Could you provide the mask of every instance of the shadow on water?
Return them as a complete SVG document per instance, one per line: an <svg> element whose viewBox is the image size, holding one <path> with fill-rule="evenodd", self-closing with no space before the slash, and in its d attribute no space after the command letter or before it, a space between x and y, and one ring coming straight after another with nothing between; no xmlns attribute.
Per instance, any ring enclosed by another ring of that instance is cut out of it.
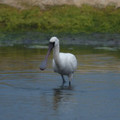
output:
<svg viewBox="0 0 120 120"><path fill-rule="evenodd" d="M60 87L52 89L54 90L54 99L53 97L54 105L54 109L56 110L61 102L64 102L61 100L66 99L64 97L66 97L66 98L71 95L73 95L71 93L67 93L65 94L65 92L66 91L70 91L74 90L73 87L74 86L69 85L71 86L66 86L62 84ZM66 96L63 95L66 94L64 95Z"/></svg>

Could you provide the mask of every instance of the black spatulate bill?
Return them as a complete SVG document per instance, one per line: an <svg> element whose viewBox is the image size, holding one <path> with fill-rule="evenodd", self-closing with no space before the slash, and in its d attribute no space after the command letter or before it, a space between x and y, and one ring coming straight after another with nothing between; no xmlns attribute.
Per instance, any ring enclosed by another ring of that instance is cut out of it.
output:
<svg viewBox="0 0 120 120"><path fill-rule="evenodd" d="M54 42L50 42L49 45L48 51L46 57L45 55L45 59L41 62L40 66L40 70L45 70L47 67L48 58L51 52L53 47L54 47Z"/></svg>

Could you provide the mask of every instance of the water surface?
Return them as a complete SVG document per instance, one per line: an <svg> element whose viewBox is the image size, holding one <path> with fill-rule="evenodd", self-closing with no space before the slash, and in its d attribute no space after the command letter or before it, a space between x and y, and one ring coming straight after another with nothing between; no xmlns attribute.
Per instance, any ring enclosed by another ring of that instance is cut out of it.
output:
<svg viewBox="0 0 120 120"><path fill-rule="evenodd" d="M38 49L16 48L7 47L5 48L0 48L0 120L61 120L120 120L120 60L119 53L113 52L105 52L97 51L89 49L90 50L77 49L77 52L74 52L73 48L69 47L62 51L68 51L72 52L76 55L78 62L78 68L74 76L71 87L68 86L68 80L66 76L66 84L62 87L62 81L60 75L53 72L51 62L52 56L50 56L48 67L49 68L42 72L39 69L40 62L44 57L47 49Z"/></svg>

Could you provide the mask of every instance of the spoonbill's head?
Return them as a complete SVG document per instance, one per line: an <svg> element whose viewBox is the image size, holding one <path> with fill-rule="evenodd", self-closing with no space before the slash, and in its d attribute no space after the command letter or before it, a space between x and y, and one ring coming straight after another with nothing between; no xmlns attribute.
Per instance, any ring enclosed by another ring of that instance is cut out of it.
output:
<svg viewBox="0 0 120 120"><path fill-rule="evenodd" d="M59 41L57 37L52 37L49 42L49 46L47 54L44 60L42 61L40 66L40 70L42 70L46 69L47 65L48 57L50 53L55 46L59 45Z"/></svg>
<svg viewBox="0 0 120 120"><path fill-rule="evenodd" d="M50 42L51 45L52 43L54 48L56 46L59 45L59 39L56 37L52 37L49 42Z"/></svg>

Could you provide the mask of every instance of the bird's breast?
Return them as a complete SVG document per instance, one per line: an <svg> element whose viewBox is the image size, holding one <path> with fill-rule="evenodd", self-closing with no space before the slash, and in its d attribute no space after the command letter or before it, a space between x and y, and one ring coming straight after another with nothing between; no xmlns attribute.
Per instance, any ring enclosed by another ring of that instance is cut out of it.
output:
<svg viewBox="0 0 120 120"><path fill-rule="evenodd" d="M74 60L72 57L74 56L70 54L71 55L62 53L61 52L59 60L53 59L53 67L54 71L60 74L67 75L74 72L77 66L77 62L75 57Z"/></svg>

